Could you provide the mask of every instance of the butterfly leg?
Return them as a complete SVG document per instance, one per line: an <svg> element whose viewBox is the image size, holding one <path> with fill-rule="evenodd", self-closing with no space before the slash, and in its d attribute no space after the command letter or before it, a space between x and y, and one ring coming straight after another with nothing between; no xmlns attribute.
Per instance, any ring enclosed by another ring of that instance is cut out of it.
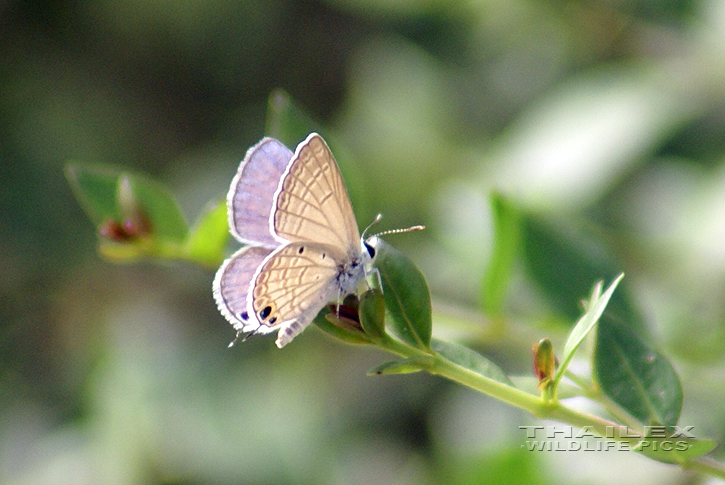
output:
<svg viewBox="0 0 725 485"><path fill-rule="evenodd" d="M228 348L230 348L234 346L239 339L240 335L242 335L243 331L244 330L238 330L234 339L229 343ZM256 334L258 330L258 328L251 331L245 335L244 336L241 340L243 342L247 341L250 338Z"/></svg>
<svg viewBox="0 0 725 485"><path fill-rule="evenodd" d="M239 338L242 333L241 329L240 331L239 329L236 334L234 339L228 344L228 348L229 348L233 347ZM246 340L246 338L242 340Z"/></svg>

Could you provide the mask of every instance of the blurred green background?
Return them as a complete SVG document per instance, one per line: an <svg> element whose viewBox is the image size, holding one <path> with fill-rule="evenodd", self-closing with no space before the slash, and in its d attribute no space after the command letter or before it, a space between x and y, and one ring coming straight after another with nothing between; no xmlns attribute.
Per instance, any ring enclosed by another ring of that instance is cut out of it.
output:
<svg viewBox="0 0 725 485"><path fill-rule="evenodd" d="M527 452L521 425L540 424L534 418L460 387L423 374L371 378L364 373L385 358L379 351L337 343L313 327L280 352L271 338L257 337L228 351L234 332L214 307L210 271L180 263L121 265L102 260L96 252L97 235L73 197L62 170L69 160L115 164L150 174L170 185L191 221L210 199L222 199L246 149L263 136L268 95L282 87L334 140L361 227L383 212L381 230L425 223L425 232L389 237L390 242L410 255L428 278L434 299L434 334L474 346L513 375L530 375L531 344L547 336L559 347L594 279L627 273L620 292L651 341L672 359L685 387L682 425L694 425L696 437L725 440L725 1L721 0L528 0L455 2L403 0L11 1L0 2L0 256L0 482L10 484L458 484L481 483L695 483L684 471L631 454L612 452ZM482 282L493 244L489 192L496 188L526 214L527 233L502 311L492 320L480 311ZM578 258L592 271L571 272Z"/></svg>

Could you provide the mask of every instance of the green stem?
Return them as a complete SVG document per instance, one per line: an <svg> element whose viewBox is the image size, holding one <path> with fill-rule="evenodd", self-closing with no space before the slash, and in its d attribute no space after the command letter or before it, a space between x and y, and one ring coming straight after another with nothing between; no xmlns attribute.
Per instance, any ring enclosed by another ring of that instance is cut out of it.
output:
<svg viewBox="0 0 725 485"><path fill-rule="evenodd" d="M434 352L413 348L396 340L385 334L377 343L381 348L406 358L425 355L433 358L433 363L425 369L430 373L441 376L529 412L538 418L559 421L588 430L604 439L627 443L633 449L643 438L639 431L627 426L587 413L570 408L555 400L543 401L541 397L523 391L479 374L446 359ZM725 465L706 457L697 457L681 463L681 467L716 477L725 478Z"/></svg>
<svg viewBox="0 0 725 485"><path fill-rule="evenodd" d="M725 479L725 465L708 457L701 457L696 459L690 460L682 465L683 468L705 474Z"/></svg>

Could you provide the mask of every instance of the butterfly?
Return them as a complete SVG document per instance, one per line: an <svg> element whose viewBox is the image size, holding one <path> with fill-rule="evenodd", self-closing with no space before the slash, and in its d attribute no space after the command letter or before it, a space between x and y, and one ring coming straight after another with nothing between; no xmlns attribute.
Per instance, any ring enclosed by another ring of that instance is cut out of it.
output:
<svg viewBox="0 0 725 485"><path fill-rule="evenodd" d="M227 198L230 231L235 238L246 245L224 262L216 274L213 285L213 294L219 310L237 331L237 336L278 331L276 345L281 349L303 331L326 304L332 301L341 302L344 296L356 292L358 285L371 270L376 250L361 237L346 188L337 164L327 144L319 134L313 132L292 152L276 139L265 138L248 150L231 185Z"/></svg>

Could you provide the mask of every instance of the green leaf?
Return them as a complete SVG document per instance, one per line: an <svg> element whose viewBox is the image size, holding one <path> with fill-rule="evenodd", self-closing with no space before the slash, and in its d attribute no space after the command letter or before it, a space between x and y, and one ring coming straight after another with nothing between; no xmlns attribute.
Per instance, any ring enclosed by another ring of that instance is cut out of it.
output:
<svg viewBox="0 0 725 485"><path fill-rule="evenodd" d="M667 358L647 344L632 330L623 325L604 320L598 326L595 356L595 369L597 379L604 393L636 419L647 425L657 425L674 426L677 422L681 410L683 397L679 379Z"/></svg>
<svg viewBox="0 0 725 485"><path fill-rule="evenodd" d="M186 221L175 199L164 186L148 177L104 166L73 163L66 166L66 176L79 202L93 223L99 228L110 220L122 224L127 220L142 216L149 225L150 236L166 242L181 243L187 237L188 229Z"/></svg>
<svg viewBox="0 0 725 485"><path fill-rule="evenodd" d="M268 99L268 104L265 133L269 136L277 139L294 151L295 146L311 132L319 131L319 125L313 121L311 117L306 114L296 106L291 97L285 90L277 88L271 93Z"/></svg>
<svg viewBox="0 0 725 485"><path fill-rule="evenodd" d="M407 374L429 369L434 362L433 356L415 356L409 358L397 361L393 361L382 364L368 371L368 375Z"/></svg>
<svg viewBox="0 0 725 485"><path fill-rule="evenodd" d="M151 225L154 237L164 241L178 243L184 242L188 234L188 225L175 198L164 185L144 175L121 173L120 182L126 176L130 183L132 192L138 206L146 215Z"/></svg>
<svg viewBox="0 0 725 485"><path fill-rule="evenodd" d="M378 340L385 335L385 304L383 295L381 291L377 289L373 289L363 293L360 298L359 310L360 322L363 329L367 336L374 340Z"/></svg>
<svg viewBox="0 0 725 485"><path fill-rule="evenodd" d="M77 199L96 227L100 237L99 252L110 259L126 261L148 256L169 259L188 259L183 246L188 234L188 225L175 199L163 185L146 176L104 166L73 163L66 166L66 175Z"/></svg>
<svg viewBox="0 0 725 485"><path fill-rule="evenodd" d="M224 249L230 235L228 224L226 203L222 201L208 203L199 216L191 230L186 243L186 251L190 259L194 260L211 267L219 265L223 259Z"/></svg>
<svg viewBox="0 0 725 485"><path fill-rule="evenodd" d="M528 271L554 307L563 314L568 321L575 322L581 314L580 300L588 295L593 281L614 279L621 271L622 265L617 262L606 241L605 237L589 226L579 226L573 222L566 221L555 224L543 220L536 215L526 214L524 218L525 237L524 254ZM608 306L608 312L620 320L629 322L633 327L642 328L643 319L628 300L626 292L621 291L614 294Z"/></svg>
<svg viewBox="0 0 725 485"><path fill-rule="evenodd" d="M516 260L521 241L522 231L520 214L516 207L508 201L498 192L493 192L490 201L494 225L494 231L493 252L482 282L481 295L484 312L490 316L500 315Z"/></svg>
<svg viewBox="0 0 725 485"><path fill-rule="evenodd" d="M646 439L639 443L634 450L639 452L650 458L661 462L673 464L683 464L691 459L699 457L709 453L717 447L717 442L710 440L701 440L685 439L678 437L663 439Z"/></svg>
<svg viewBox="0 0 725 485"><path fill-rule="evenodd" d="M356 328L354 322L348 322L345 318L337 319L335 314L331 312L327 309L323 309L314 320L315 325L321 330L331 336L343 342L351 344L370 344L371 342L360 328Z"/></svg>
<svg viewBox="0 0 725 485"><path fill-rule="evenodd" d="M558 369L554 381L558 383L566 370L580 344L594 327L599 320L607 305L615 289L625 274L620 274L602 295L601 291L602 282L597 283L593 290L585 312L571 331L565 345L561 364Z"/></svg>
<svg viewBox="0 0 725 485"><path fill-rule="evenodd" d="M375 248L376 254L374 265L379 272L382 281L385 306L389 314L388 327L404 342L416 348L427 350L430 346L432 326L430 295L428 287L424 277L409 258L379 238L375 238L372 244Z"/></svg>
<svg viewBox="0 0 725 485"><path fill-rule="evenodd" d="M68 163L65 168L66 177L77 200L95 226L100 227L106 220L120 220L121 216L117 203L117 194L119 171L114 169L98 165L91 166L75 163Z"/></svg>
<svg viewBox="0 0 725 485"><path fill-rule="evenodd" d="M563 481L553 477L555 471L545 465L539 453L523 452L515 446L492 446L490 450L486 451L485 459L481 459L481 453L465 452L449 452L445 454L445 458L439 461L434 479L429 482L450 485L492 484L501 485L549 485Z"/></svg>
<svg viewBox="0 0 725 485"><path fill-rule="evenodd" d="M436 339L432 339L432 349L442 357L449 361L483 376L513 387L513 384L506 374L495 364L480 354L467 347L457 344Z"/></svg>

